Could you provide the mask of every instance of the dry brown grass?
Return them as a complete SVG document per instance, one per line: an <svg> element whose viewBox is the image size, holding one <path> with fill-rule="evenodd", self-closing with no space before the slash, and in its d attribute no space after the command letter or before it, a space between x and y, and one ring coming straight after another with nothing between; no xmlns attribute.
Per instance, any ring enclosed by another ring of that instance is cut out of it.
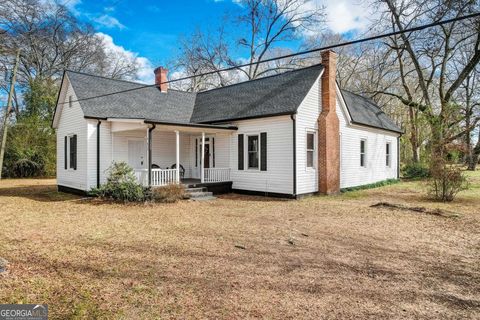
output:
<svg viewBox="0 0 480 320"><path fill-rule="evenodd" d="M298 201L288 201L233 195L224 196L212 202L196 202L184 201L174 204L124 205L82 200L78 197L56 193L53 180L0 180L0 256L10 261L7 273L0 275L0 303L48 303L51 319L82 318L166 319L215 318L319 319L412 318L439 319L478 318L480 310L480 176L477 172L474 189L462 194L452 204L434 203L425 198L421 183L405 183L332 197L314 197ZM448 210L458 213L460 217L452 218L381 208L369 208L373 203L383 202Z"/></svg>

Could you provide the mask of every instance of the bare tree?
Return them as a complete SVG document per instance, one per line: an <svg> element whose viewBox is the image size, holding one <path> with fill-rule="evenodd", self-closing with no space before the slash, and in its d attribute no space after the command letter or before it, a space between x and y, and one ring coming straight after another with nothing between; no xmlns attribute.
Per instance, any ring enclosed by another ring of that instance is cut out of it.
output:
<svg viewBox="0 0 480 320"><path fill-rule="evenodd" d="M215 33L208 33L196 31L187 41L183 41L179 56L175 65L185 73L192 75L207 71L214 71L226 67L233 67L248 63L252 64L247 67L238 67L237 72L225 73L216 73L214 77L209 77L195 80L190 89L194 90L212 86L222 86L239 79L253 79L295 68L297 59L286 59L274 62L258 63L280 52L285 52L289 49L281 48L281 43L299 39L300 33L319 28L324 18L323 9L315 5L315 1L309 0L242 0L240 13L228 21L234 23L237 30L247 30L233 39L227 38L221 29ZM236 58L241 51L242 58Z"/></svg>
<svg viewBox="0 0 480 320"><path fill-rule="evenodd" d="M424 116L430 127L430 145L433 158L444 158L448 144L465 135L480 119L474 118L470 126L462 128L459 124L463 119L458 111L458 105L455 99L455 95L466 79L475 69L480 60L480 19L460 21L415 33L403 33L397 38L392 38L391 46L394 50L400 71L403 91L381 90L380 93L395 97L412 110L420 112ZM479 11L479 5L477 1L467 0L450 1L446 0L412 0L407 2L394 0L381 0L380 2L386 5L386 16L388 25L393 25L395 30L403 30L409 26L460 16L470 13ZM455 56L464 51L470 52L462 69L455 68Z"/></svg>
<svg viewBox="0 0 480 320"><path fill-rule="evenodd" d="M102 39L96 33L91 25L79 22L71 12L63 5L54 2L37 0L8 0L0 2L0 24L4 30L3 39L3 46L11 51L19 47L22 53L19 71L19 83L25 86L37 78L44 79L52 78L58 79L64 69L95 72L102 75L122 78L135 75L137 68L134 57L121 56L117 53L109 51ZM0 62L7 70L11 65L11 55L0 55Z"/></svg>

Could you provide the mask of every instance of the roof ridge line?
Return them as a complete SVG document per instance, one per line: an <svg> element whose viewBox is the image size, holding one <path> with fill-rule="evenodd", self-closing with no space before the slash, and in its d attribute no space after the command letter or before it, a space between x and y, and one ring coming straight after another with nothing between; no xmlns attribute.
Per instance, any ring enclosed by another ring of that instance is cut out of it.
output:
<svg viewBox="0 0 480 320"><path fill-rule="evenodd" d="M267 76L250 80L239 82L225 86L211 89L203 91L197 92L197 94L200 94L209 92L222 89L227 88L234 86L257 81L274 77L281 76L286 74L303 70L315 67L323 66L320 62L319 64L315 64L310 66L300 68L286 71L281 73Z"/></svg>
<svg viewBox="0 0 480 320"><path fill-rule="evenodd" d="M120 79L116 79L105 76L97 75L89 73L78 71L71 70L69 69L65 69L65 72L70 72L88 76L100 78L108 80L122 82L139 85L140 86L153 86L151 85L150 85L142 83L129 80Z"/></svg>

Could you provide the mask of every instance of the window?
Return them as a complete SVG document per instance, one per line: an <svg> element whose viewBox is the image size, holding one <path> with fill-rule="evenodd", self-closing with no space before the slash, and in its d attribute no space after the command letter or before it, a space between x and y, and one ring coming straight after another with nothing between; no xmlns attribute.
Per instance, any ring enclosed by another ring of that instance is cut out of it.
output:
<svg viewBox="0 0 480 320"><path fill-rule="evenodd" d="M315 149L315 133L311 132L307 132L307 145L306 149L307 155L306 153L307 159L307 168L313 168L315 167L314 163Z"/></svg>
<svg viewBox="0 0 480 320"><path fill-rule="evenodd" d="M388 142L386 144L386 166L389 167L391 166L391 144L392 143Z"/></svg>
<svg viewBox="0 0 480 320"><path fill-rule="evenodd" d="M360 166L362 167L366 167L366 140L364 139L363 138L360 142Z"/></svg>
<svg viewBox="0 0 480 320"><path fill-rule="evenodd" d="M250 135L252 136L248 136L248 166L249 169L258 169L259 167L259 136L257 135Z"/></svg>
<svg viewBox="0 0 480 320"><path fill-rule="evenodd" d="M65 152L64 154L65 158L65 169L71 169L76 170L77 168L77 135L68 135L70 136L65 136L65 146L64 144Z"/></svg>
<svg viewBox="0 0 480 320"><path fill-rule="evenodd" d="M72 106L72 102L73 104L72 100L72 96L70 94L69 99L69 106L71 109Z"/></svg>

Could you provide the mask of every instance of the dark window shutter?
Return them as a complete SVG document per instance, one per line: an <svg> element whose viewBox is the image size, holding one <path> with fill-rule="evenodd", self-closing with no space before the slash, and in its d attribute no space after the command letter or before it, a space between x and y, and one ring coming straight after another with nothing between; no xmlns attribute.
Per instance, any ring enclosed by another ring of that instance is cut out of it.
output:
<svg viewBox="0 0 480 320"><path fill-rule="evenodd" d="M213 161L213 167L215 167L215 138L212 138L212 147L213 151L212 149L213 157L212 155Z"/></svg>
<svg viewBox="0 0 480 320"><path fill-rule="evenodd" d="M266 132L262 132L260 135L260 149L261 147L260 153L261 151L260 158L260 167L261 171L267 171L267 134Z"/></svg>
<svg viewBox="0 0 480 320"><path fill-rule="evenodd" d="M66 171L68 168L68 138L66 135L64 138L64 167Z"/></svg>
<svg viewBox="0 0 480 320"><path fill-rule="evenodd" d="M198 167L198 139L195 139L195 167Z"/></svg>
<svg viewBox="0 0 480 320"><path fill-rule="evenodd" d="M74 135L72 140L73 144L72 149L73 163L73 169L76 170L77 168L77 135Z"/></svg>
<svg viewBox="0 0 480 320"><path fill-rule="evenodd" d="M238 170L244 170L244 136L243 134L239 134L238 137Z"/></svg>

